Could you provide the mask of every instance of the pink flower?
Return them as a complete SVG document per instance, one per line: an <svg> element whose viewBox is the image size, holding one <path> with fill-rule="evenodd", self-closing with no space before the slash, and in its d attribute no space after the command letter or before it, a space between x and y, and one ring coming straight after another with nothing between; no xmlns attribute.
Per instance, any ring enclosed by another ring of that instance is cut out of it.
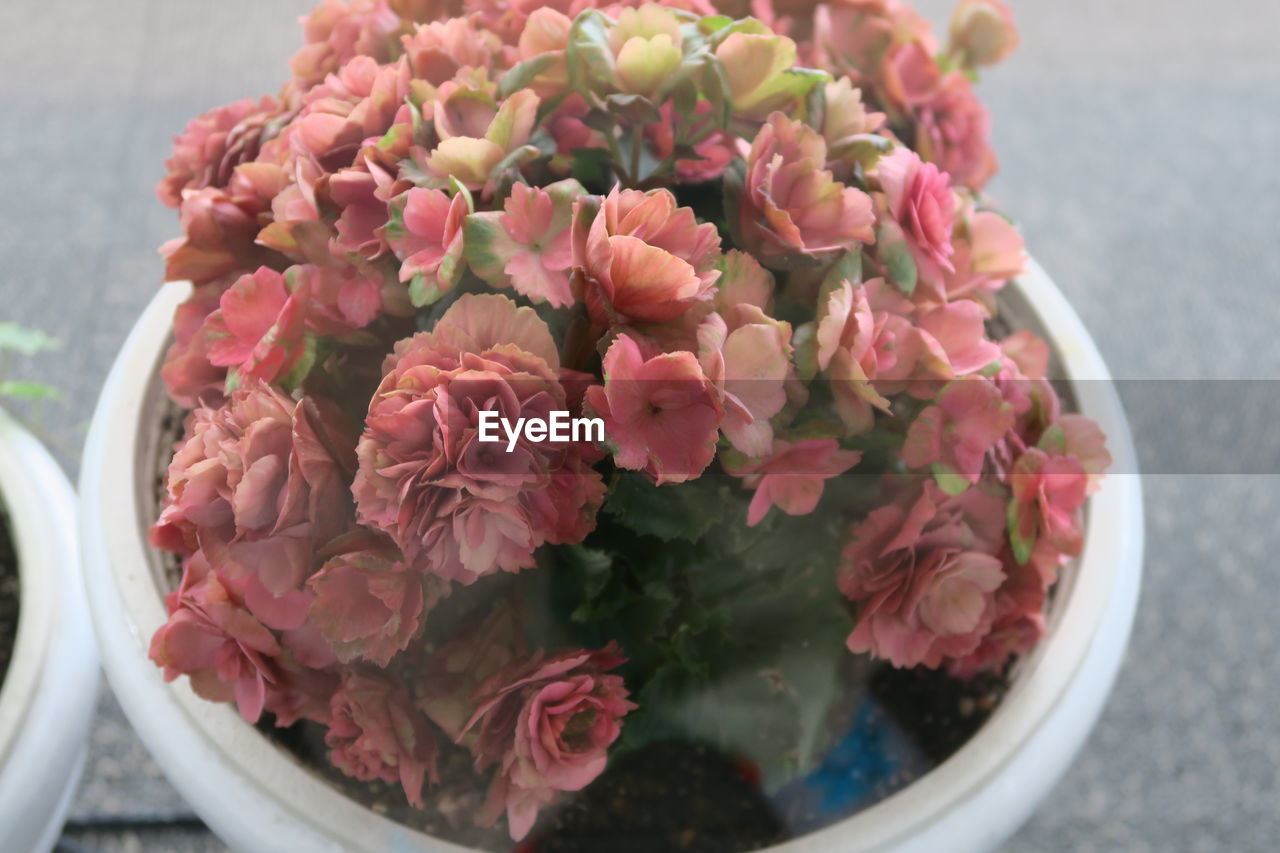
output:
<svg viewBox="0 0 1280 853"><path fill-rule="evenodd" d="M710 313L697 330L699 364L721 398L725 411L720 427L735 449L751 457L765 456L774 440L771 420L787 403L786 382L793 374L791 360L791 325L774 320L757 307L740 303L730 310L731 325L718 313Z"/></svg>
<svg viewBox="0 0 1280 853"><path fill-rule="evenodd" d="M941 71L929 48L918 39L892 46L885 57L882 69L882 84L891 107L901 111L907 111L917 106L936 93L941 79Z"/></svg>
<svg viewBox="0 0 1280 853"><path fill-rule="evenodd" d="M1007 57L1017 46L1019 38L1011 10L1002 0L961 0L954 11L950 22L949 49L962 67L973 67L993 65Z"/></svg>
<svg viewBox="0 0 1280 853"><path fill-rule="evenodd" d="M232 197L227 190L207 187L199 190L190 189L183 191L180 213L183 236L166 242L159 250L166 260L165 279L171 281L190 280L199 284L229 274L257 268L267 257L266 250L254 244L259 230L258 215L263 210L257 200Z"/></svg>
<svg viewBox="0 0 1280 853"><path fill-rule="evenodd" d="M182 134L175 136L173 154L166 162L167 175L157 188L157 195L164 204L176 208L181 204L183 191L189 189L196 190L208 187L223 188L229 183L234 168L241 163L251 161L257 156L269 124L283 123L289 117L284 107L271 97L264 97L259 102L248 98L213 110L189 122Z"/></svg>
<svg viewBox="0 0 1280 853"><path fill-rule="evenodd" d="M170 619L152 636L149 657L164 670L166 681L172 681L182 674L188 674L193 691L214 703L235 700L243 719L257 723L266 702L268 687L279 680L280 674L275 659L282 653L276 636L244 607L244 603L211 571L202 554L188 559L181 586L165 598Z"/></svg>
<svg viewBox="0 0 1280 853"><path fill-rule="evenodd" d="M1011 536L1016 553L1024 560L1032 544L1042 537L1056 550L1069 555L1078 555L1083 545L1083 530L1078 514L1087 496L1089 477L1079 459L1072 455L1051 455L1037 448L1029 448L1015 463L1009 478L1013 494L1013 506L1011 510Z"/></svg>
<svg viewBox="0 0 1280 853"><path fill-rule="evenodd" d="M412 564L442 577L466 583L496 571L514 572L533 566L533 551L545 542L576 542L590 532L605 487L591 466L599 453L587 443L532 442L523 437L507 452L505 443L479 440L480 412L492 411L514 423L519 418L547 418L551 411L567 409L557 350L547 325L529 308L519 308L503 295L465 295L451 305L431 331L400 342L370 403L366 426L358 448L359 468L352 487L362 523L389 534Z"/></svg>
<svg viewBox="0 0 1280 853"><path fill-rule="evenodd" d="M861 605L857 623L848 638L849 650L885 659L898 667L926 666L934 669L944 661L971 654L990 630L996 611L995 594L1005 577L997 552L1002 537L1003 507L1000 500L973 488L960 497L947 499L932 481L925 481L922 490L875 511L854 528L852 542L845 548L839 586L848 599Z"/></svg>
<svg viewBox="0 0 1280 853"><path fill-rule="evenodd" d="M940 294L943 272L955 272L951 259L953 252L951 237L955 215L955 201L947 176L931 163L923 163L917 155L907 148L900 147L879 161L878 172L891 221L896 224L916 264L921 281Z"/></svg>
<svg viewBox="0 0 1280 853"><path fill-rule="evenodd" d="M375 543L353 542L354 549L330 558L306 583L315 597L308 618L324 635L339 660L346 663L363 658L384 668L397 653L404 650L418 631L423 615L448 593L448 586L437 577L416 572L402 562L394 548L380 547Z"/></svg>
<svg viewBox="0 0 1280 853"><path fill-rule="evenodd" d="M953 274L946 277L946 297L953 300L974 293L988 293L997 290L1010 280L1020 275L1026 266L1025 242L1017 229L998 213L987 211L972 212L965 220L963 237L954 242L955 252L952 258L955 269Z"/></svg>
<svg viewBox="0 0 1280 853"><path fill-rule="evenodd" d="M303 19L305 46L297 51L290 63L295 79L305 87L319 82L358 55L368 56L377 62L387 62L395 56L399 47L398 36L404 26L400 17L390 9L386 0L354 0L348 3L341 0L326 0Z"/></svg>
<svg viewBox="0 0 1280 853"><path fill-rule="evenodd" d="M203 407L193 411L187 434L168 468L166 504L151 534L155 545L186 553L200 549L224 571L231 582L253 579L265 590L261 606L250 606L265 621L273 600L296 593L309 572L317 546L344 532L350 523L350 504L346 494L347 472L353 468L353 438L346 433L344 416L325 400L309 396L297 403L266 384L252 383L234 392L221 408Z"/></svg>
<svg viewBox="0 0 1280 853"><path fill-rule="evenodd" d="M941 391L934 404L923 410L909 428L902 452L903 459L912 469L932 466L936 472L957 477L969 483L977 483L983 469L985 456L1014 424L1014 411L994 383L984 379L970 379L951 382Z"/></svg>
<svg viewBox="0 0 1280 853"><path fill-rule="evenodd" d="M305 281L296 289L291 288L283 275L267 267L260 267L255 273L241 277L221 296L218 309L209 316L205 323L210 364L231 369L235 382L255 380L295 386L310 368L314 355L313 342L305 329L310 293Z"/></svg>
<svg viewBox="0 0 1280 853"><path fill-rule="evenodd" d="M502 54L501 42L495 34L477 25L472 18L450 16L443 20L433 20L413 30L411 34L402 36L401 41L415 79L424 80L437 87L454 78L464 69L489 69Z"/></svg>
<svg viewBox="0 0 1280 853"><path fill-rule="evenodd" d="M617 323L662 323L679 317L696 304L710 300L719 272L714 268L719 255L719 236L713 224L698 224L691 209L678 207L675 197L666 189L647 192L613 189L593 213L588 199L579 199L574 225L574 265L583 271L586 303L594 320L602 326Z"/></svg>
<svg viewBox="0 0 1280 853"><path fill-rule="evenodd" d="M801 257L825 257L874 239L872 201L863 191L838 183L826 168L827 144L823 137L804 123L774 112L755 138L748 156L746 178L738 205L738 226L748 249L762 262L776 267Z"/></svg>
<svg viewBox="0 0 1280 853"><path fill-rule="evenodd" d="M752 527L760 522L774 506L791 516L806 515L815 509L824 490L824 481L843 474L860 461L861 452L840 450L835 439L804 439L793 443L775 438L771 454L766 458L748 461L740 465L726 462L726 469L731 475L743 478L743 487L756 490L748 509L747 524Z"/></svg>
<svg viewBox="0 0 1280 853"><path fill-rule="evenodd" d="M437 189L412 188L391 204L391 221L386 227L386 239L392 250L401 261L399 277L401 282L410 282L410 292L415 305L420 306L433 302L454 286L462 274L463 226L469 210L466 195L458 192L451 200L444 191Z"/></svg>
<svg viewBox="0 0 1280 853"><path fill-rule="evenodd" d="M884 374L888 374L900 359L906 361L908 346L915 347L914 331L904 317L885 311L873 312L867 292L883 286L883 279L874 279L856 288L846 281L832 291L819 321L816 336L816 367L828 373L840 417L853 435L869 432L874 423L874 409L888 412L890 404L873 383Z"/></svg>
<svg viewBox="0 0 1280 853"><path fill-rule="evenodd" d="M717 394L693 354L686 352L662 353L646 359L635 341L627 335L618 336L604 356L605 386L593 386L587 390L587 407L604 419L606 436L614 447L615 463L622 468L645 471L660 484L668 482L683 482L698 477L714 457L719 425L724 412Z"/></svg>
<svg viewBox="0 0 1280 853"><path fill-rule="evenodd" d="M363 329L377 319L383 307L383 282L381 274L349 264L322 266L308 264L290 268L285 276L292 279L298 291L307 290L312 298L306 314L307 325L315 334L341 336Z"/></svg>
<svg viewBox="0 0 1280 853"><path fill-rule="evenodd" d="M190 297L175 310L173 322L174 342L167 351L161 373L170 397L185 408L194 408L204 402L216 406L222 402L226 376L225 369L214 366L209 360L209 340L203 332L205 320L218 306L222 295L229 285L224 279L196 286Z"/></svg>
<svg viewBox="0 0 1280 853"><path fill-rule="evenodd" d="M674 154L678 138L702 138L692 149L698 156L694 158L677 159L674 164L678 183L703 183L720 178L736 155L736 137L725 131L711 131L705 126L711 122L712 107L709 101L703 100L697 104L690 119L677 118L674 105L670 100L660 108L661 120L647 125L645 132L657 158L661 160Z"/></svg>
<svg viewBox="0 0 1280 853"><path fill-rule="evenodd" d="M467 260L476 274L495 287L511 287L535 303L547 302L554 307L566 307L575 301L570 286L569 271L573 262L572 241L570 228L574 201L586 192L575 180L567 180L552 184L544 189L516 183L504 204L504 212L482 212L470 216L467 221Z"/></svg>
<svg viewBox="0 0 1280 853"><path fill-rule="evenodd" d="M552 802L560 791L580 791L606 769L608 747L620 736L622 718L633 708L621 676L603 674L624 662L614 644L598 651L578 651L547 658L540 656L508 666L487 680L477 691L477 707L464 732L474 737L473 749L478 770L497 765L485 810L491 821L505 809L511 837L518 841L532 829L538 809Z"/></svg>
<svg viewBox="0 0 1280 853"><path fill-rule="evenodd" d="M949 174L954 184L980 190L997 169L996 158L990 147L990 119L986 109L977 98L967 77L960 71L945 75L938 93L919 107L916 148L922 158L937 165L939 169Z"/></svg>
<svg viewBox="0 0 1280 853"><path fill-rule="evenodd" d="M381 780L390 783L400 782L409 804L423 809L422 788L427 779L436 780L437 745L429 721L415 707L407 690L391 678L375 670L352 668L344 671L340 686L331 698L331 717L324 741L331 751L330 757L333 764L345 773L362 781Z"/></svg>
<svg viewBox="0 0 1280 853"><path fill-rule="evenodd" d="M347 168L328 177L327 196L329 202L340 211L334 226L335 236L330 239L330 251L335 258L353 262L372 261L384 254L388 247L384 233L389 217L387 204L379 196L377 178L364 168Z"/></svg>

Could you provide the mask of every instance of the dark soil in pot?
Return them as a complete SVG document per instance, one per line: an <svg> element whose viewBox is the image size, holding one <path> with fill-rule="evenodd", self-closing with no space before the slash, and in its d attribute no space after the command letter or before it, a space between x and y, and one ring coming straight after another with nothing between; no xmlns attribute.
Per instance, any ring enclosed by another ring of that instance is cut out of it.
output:
<svg viewBox="0 0 1280 853"><path fill-rule="evenodd" d="M0 684L3 684L12 656L18 625L19 597L19 581L17 557L9 528L9 520L7 514L0 507Z"/></svg>
<svg viewBox="0 0 1280 853"><path fill-rule="evenodd" d="M881 664L857 674L858 682L849 684L850 701L836 724L848 729L817 770L771 794L764 792L757 769L747 762L699 743L663 740L613 758L606 772L586 789L545 810L530 837L516 845L507 838L502 824L490 831L474 827L469 819L484 798L484 781L472 772L466 750L445 746L440 759L442 786L428 795L427 811L409 808L398 786L353 781L329 765L321 727L305 722L283 730L263 723L262 731L346 795L397 822L465 846L501 853L743 853L785 842L845 819L906 787L955 753L986 721L1008 688L1007 677L987 676L964 682L927 669L899 670Z"/></svg>

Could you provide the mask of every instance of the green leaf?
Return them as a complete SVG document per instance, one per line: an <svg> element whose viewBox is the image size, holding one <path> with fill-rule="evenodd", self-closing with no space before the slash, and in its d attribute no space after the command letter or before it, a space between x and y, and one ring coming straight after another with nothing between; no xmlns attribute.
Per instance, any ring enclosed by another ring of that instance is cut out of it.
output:
<svg viewBox="0 0 1280 853"><path fill-rule="evenodd" d="M61 393L55 388L38 382L26 381L7 380L0 382L0 396L29 400L54 400L61 398Z"/></svg>
<svg viewBox="0 0 1280 853"><path fill-rule="evenodd" d="M880 253L888 271L890 277L894 283L904 295L909 296L913 293L917 283L918 273L916 264L904 240L890 243L880 246Z"/></svg>
<svg viewBox="0 0 1280 853"><path fill-rule="evenodd" d="M587 10L577 16L570 30L566 54L571 87L592 102L599 104L597 93L615 91L620 87L613 61L613 53L609 41L609 20L598 10Z"/></svg>
<svg viewBox="0 0 1280 853"><path fill-rule="evenodd" d="M1030 558L1035 544L1036 536L1036 531L1033 529L1029 531L1022 530L1019 522L1020 506L1016 498L1010 498L1007 509L1007 525L1011 547L1015 558L1019 565L1025 565Z"/></svg>
<svg viewBox="0 0 1280 853"><path fill-rule="evenodd" d="M607 186L610 173L610 155L607 150L595 148L582 148L573 150L573 163L571 171L572 178L584 185L590 187L603 188Z"/></svg>
<svg viewBox="0 0 1280 853"><path fill-rule="evenodd" d="M318 349L318 342L315 335L308 334L303 337L303 353L300 359L290 371L278 380L280 385L286 389L291 390L301 385L306 379L317 361Z"/></svg>
<svg viewBox="0 0 1280 853"><path fill-rule="evenodd" d="M516 64L503 74L498 87L499 97L505 99L515 92L529 87L531 82L550 67L556 59L553 53L545 53Z"/></svg>
<svg viewBox="0 0 1280 853"><path fill-rule="evenodd" d="M722 496L717 496L718 488L702 480L690 483L656 486L641 474L626 472L619 475L605 503L605 511L617 517L619 521L637 533L654 536L667 541L678 539L697 541L722 515L723 508L726 504Z"/></svg>
<svg viewBox="0 0 1280 853"><path fill-rule="evenodd" d="M57 349L61 346L59 341L40 330L26 328L14 322L2 322L0 326L0 350L7 350L17 352L23 355L33 355L40 352Z"/></svg>
<svg viewBox="0 0 1280 853"><path fill-rule="evenodd" d="M965 492L971 484L967 478L942 463L934 463L931 468L935 480L940 488L948 495L956 496Z"/></svg>
<svg viewBox="0 0 1280 853"><path fill-rule="evenodd" d="M1059 424L1053 424L1043 432L1037 444L1037 448L1053 455L1066 454L1066 437L1065 432Z"/></svg>

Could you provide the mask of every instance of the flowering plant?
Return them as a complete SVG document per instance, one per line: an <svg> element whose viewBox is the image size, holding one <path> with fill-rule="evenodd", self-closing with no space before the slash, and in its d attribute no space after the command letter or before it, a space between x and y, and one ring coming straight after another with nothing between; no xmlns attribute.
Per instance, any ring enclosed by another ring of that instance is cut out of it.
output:
<svg viewBox="0 0 1280 853"><path fill-rule="evenodd" d="M181 556L184 574L150 649L155 662L212 701L235 701L246 720L320 724L333 765L358 780L398 783L412 806L450 812L448 756L464 754L485 791L466 815L524 837L542 808L596 780L614 752L670 735L710 742L750 761L773 786L809 769L834 737L825 718L852 654L964 676L1000 671L1042 635L1045 599L1062 563L1081 549L1081 506L1110 461L1099 428L1063 408L1047 377L1049 348L1029 332L995 335L998 291L1024 268L1021 236L980 194L994 170L986 112L971 90L977 71L1012 50L1017 36L1001 0L961 0L944 43L900 0L534 4L518 0L328 0L303 21L306 40L279 95L223 106L193 121L178 138L158 196L179 211L183 235L162 247L168 278L193 281L161 373L173 400L190 410L152 542ZM559 412L600 420L604 440L516 432L486 441L486 422L533 424Z"/></svg>

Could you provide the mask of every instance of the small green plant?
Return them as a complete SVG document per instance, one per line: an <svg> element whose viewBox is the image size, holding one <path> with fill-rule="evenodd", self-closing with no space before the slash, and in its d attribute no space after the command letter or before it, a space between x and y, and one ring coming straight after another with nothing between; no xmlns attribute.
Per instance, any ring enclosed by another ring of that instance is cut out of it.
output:
<svg viewBox="0 0 1280 853"><path fill-rule="evenodd" d="M10 376L15 356L32 356L40 353L60 349L61 342L41 330L27 328L15 322L0 322L0 404L11 401L29 406L30 424L9 405L10 413L35 433L41 434L44 421L44 407L48 401L60 399L61 395L58 389L46 384L30 380L14 379Z"/></svg>

